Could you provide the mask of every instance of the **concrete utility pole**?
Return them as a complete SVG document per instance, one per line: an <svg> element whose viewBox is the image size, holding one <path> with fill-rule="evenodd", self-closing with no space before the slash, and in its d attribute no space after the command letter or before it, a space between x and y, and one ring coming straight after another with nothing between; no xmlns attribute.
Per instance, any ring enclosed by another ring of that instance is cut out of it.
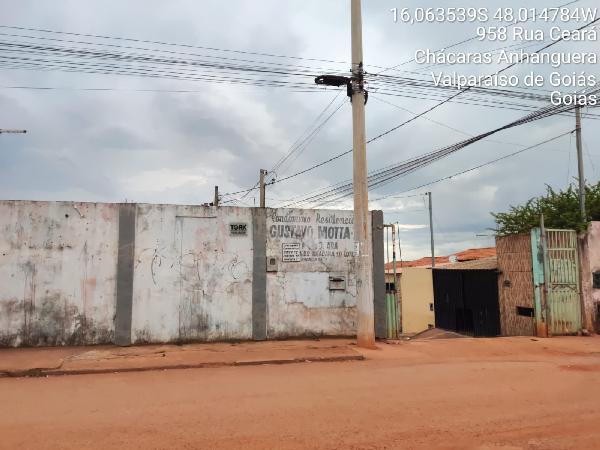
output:
<svg viewBox="0 0 600 450"><path fill-rule="evenodd" d="M353 179L354 201L354 236L356 248L357 304L358 319L357 342L360 347L367 348L375 348L374 312L371 240L369 236L368 215L368 196L366 146L365 115L365 99L362 40L362 23L361 0L351 0L351 7L352 78L351 82L353 123Z"/></svg>
<svg viewBox="0 0 600 450"><path fill-rule="evenodd" d="M219 199L218 186L215 186L214 198L213 205L217 207L219 206Z"/></svg>
<svg viewBox="0 0 600 450"><path fill-rule="evenodd" d="M259 183L260 191L260 205L261 209L266 207L265 196L265 177L267 173L267 171L261 168L260 173L260 179Z"/></svg>
<svg viewBox="0 0 600 450"><path fill-rule="evenodd" d="M581 107L576 107L576 140L577 150L578 166L579 188L579 197L580 209L582 221L587 222L586 206L585 201L585 179L583 162L582 147L581 120Z"/></svg>
<svg viewBox="0 0 600 450"><path fill-rule="evenodd" d="M0 134L23 134L27 133L27 130L13 129L0 129Z"/></svg>
<svg viewBox="0 0 600 450"><path fill-rule="evenodd" d="M429 214L430 232L431 254L431 263L432 269L435 268L435 256L434 233L433 225L432 202L432 194L431 192L427 192L429 207Z"/></svg>

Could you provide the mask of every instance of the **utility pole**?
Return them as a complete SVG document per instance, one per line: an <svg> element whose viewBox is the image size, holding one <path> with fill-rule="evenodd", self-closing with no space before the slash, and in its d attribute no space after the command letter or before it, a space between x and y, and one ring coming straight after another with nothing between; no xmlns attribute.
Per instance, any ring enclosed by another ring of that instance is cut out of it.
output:
<svg viewBox="0 0 600 450"><path fill-rule="evenodd" d="M260 205L261 209L266 207L265 202L265 178L267 171L261 168L260 173L260 179L259 183L260 191Z"/></svg>
<svg viewBox="0 0 600 450"><path fill-rule="evenodd" d="M215 186L214 197L213 205L216 207L220 206L219 205L219 199L218 186Z"/></svg>
<svg viewBox="0 0 600 450"><path fill-rule="evenodd" d="M361 0L351 0L351 7L352 78L351 83L353 123L353 179L354 201L354 236L356 248L357 304L358 319L357 342L360 347L367 348L375 348L372 260L371 243L369 235L368 216L368 196L366 146L364 74L363 65L362 23Z"/></svg>
<svg viewBox="0 0 600 450"><path fill-rule="evenodd" d="M432 201L432 194L431 192L427 192L429 207L430 236L431 250L431 265L432 269L435 268L435 257L434 234L433 224Z"/></svg>
<svg viewBox="0 0 600 450"><path fill-rule="evenodd" d="M393 320L395 333L394 339L397 339L401 331L401 326L402 322L401 317L401 305L398 299L398 281L396 265L396 225L392 223L392 252L393 264L394 286L393 292L394 300L394 306L393 310L394 314Z"/></svg>
<svg viewBox="0 0 600 450"><path fill-rule="evenodd" d="M585 177L584 172L583 159L581 123L581 108L579 105L576 109L576 141L577 149L578 167L579 189L579 198L581 218L583 222L587 222L586 206L585 201Z"/></svg>
<svg viewBox="0 0 600 450"><path fill-rule="evenodd" d="M0 134L23 134L27 133L27 130L15 129L1 129L0 127Z"/></svg>
<svg viewBox="0 0 600 450"><path fill-rule="evenodd" d="M375 348L372 259L372 245L369 231L368 190L366 151L365 106L368 95L364 88L364 74L362 36L362 23L361 0L351 0L351 32L352 54L352 78L336 75L322 75L315 78L315 83L320 85L340 87L345 85L352 102L353 128L353 181L354 203L354 228L356 275L356 297L358 321L357 342L360 347L367 348Z"/></svg>

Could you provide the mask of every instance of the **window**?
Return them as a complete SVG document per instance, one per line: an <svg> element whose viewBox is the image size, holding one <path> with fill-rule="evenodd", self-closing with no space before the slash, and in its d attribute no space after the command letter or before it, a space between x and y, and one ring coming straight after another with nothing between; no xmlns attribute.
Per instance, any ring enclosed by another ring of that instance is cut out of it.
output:
<svg viewBox="0 0 600 450"><path fill-rule="evenodd" d="M534 308L524 307L518 306L516 307L517 311L517 315L521 316L530 317L534 317Z"/></svg>
<svg viewBox="0 0 600 450"><path fill-rule="evenodd" d="M594 272L593 275L593 288L596 289L600 289L600 272Z"/></svg>

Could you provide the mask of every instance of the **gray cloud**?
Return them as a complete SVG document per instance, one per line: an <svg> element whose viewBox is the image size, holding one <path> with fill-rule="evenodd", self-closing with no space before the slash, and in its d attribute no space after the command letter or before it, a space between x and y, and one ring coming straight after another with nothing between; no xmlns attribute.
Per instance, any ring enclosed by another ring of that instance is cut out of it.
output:
<svg viewBox="0 0 600 450"><path fill-rule="evenodd" d="M113 92L91 92L72 90L39 91L0 89L0 127L28 128L28 135L0 137L0 188L5 198L56 199L198 203L211 200L213 186L218 184L222 192L235 191L254 185L259 169L272 167L333 97L333 93L296 93L285 90L142 78L0 69L0 86L108 87L125 90ZM267 0L222 2L217 0L167 2L151 1L0 1L4 24L164 41L344 61L350 60L348 1L319 1L286 2ZM415 192L433 191L438 253L450 253L472 246L491 245L491 238L475 236L494 226L489 211L499 211L543 192L547 183L559 189L576 175L573 141L566 137L544 147ZM424 47L435 49L473 35L473 25L407 26L391 22L390 7L439 6L433 2L364 2L365 62L370 73L411 59L415 50ZM531 145L574 127L571 117L555 117L497 134L490 140L506 142L481 142L371 193L371 198L398 193L519 149L510 143ZM370 169L377 169L464 139L464 135L421 118L368 147ZM425 256L429 250L428 229L416 227L429 221L422 200L413 198L376 201L372 206L386 209L386 220L410 225L401 231L405 259ZM523 116L522 112L449 103L426 117L474 135ZM280 176L300 170L351 147L351 108L346 104L304 152ZM306 175L267 188L271 204L283 204L275 199L293 199L308 192L351 177L351 157L345 157ZM375 89L367 108L367 132L371 137L407 119L412 115L376 100ZM600 130L592 120L584 121L588 180L597 181L600 162L597 146ZM383 99L418 113L436 102L381 95ZM187 89L199 92L184 94L127 91L138 89ZM471 42L464 49L494 48L490 43ZM463 72L487 73L495 68L464 67ZM528 73L532 66L515 67L514 73ZM521 6L516 0L505 0L501 6ZM297 62L315 67L316 76L321 62ZM561 50L572 50L577 44L561 43ZM413 63L400 67L411 72L419 68ZM592 0L581 0L581 6L595 6ZM327 207L351 206L348 202ZM252 194L244 200L252 205Z"/></svg>

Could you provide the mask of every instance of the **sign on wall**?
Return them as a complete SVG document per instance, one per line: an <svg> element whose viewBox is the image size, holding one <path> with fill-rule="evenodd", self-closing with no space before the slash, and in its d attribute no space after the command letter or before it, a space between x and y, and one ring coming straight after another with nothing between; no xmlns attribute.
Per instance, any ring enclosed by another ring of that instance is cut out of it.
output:
<svg viewBox="0 0 600 450"><path fill-rule="evenodd" d="M355 248L353 236L353 211L331 211L276 209L267 217L268 249L270 256L278 256L280 261L284 263L322 263L343 266L355 256Z"/></svg>
<svg viewBox="0 0 600 450"><path fill-rule="evenodd" d="M247 230L248 224L246 223L231 223L229 224L230 228L230 235L237 236L243 236L247 235Z"/></svg>
<svg viewBox="0 0 600 450"><path fill-rule="evenodd" d="M299 262L302 260L301 251L301 243L282 243L282 262Z"/></svg>

